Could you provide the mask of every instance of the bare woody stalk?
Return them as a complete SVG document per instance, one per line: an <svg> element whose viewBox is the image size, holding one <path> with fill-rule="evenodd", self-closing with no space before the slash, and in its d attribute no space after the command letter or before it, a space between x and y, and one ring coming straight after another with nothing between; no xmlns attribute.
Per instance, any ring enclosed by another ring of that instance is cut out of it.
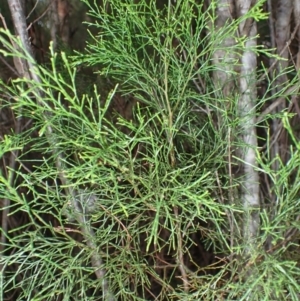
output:
<svg viewBox="0 0 300 301"><path fill-rule="evenodd" d="M189 292L189 288L190 284L188 280L188 278L185 267L184 261L183 246L182 239L182 235L180 229L180 220L177 206L175 206L173 210L177 221L178 221L177 227L177 231L178 249L177 260L182 278L184 290L187 294Z"/></svg>
<svg viewBox="0 0 300 301"><path fill-rule="evenodd" d="M255 169L256 165L256 157L257 139L255 129L256 120L255 116L256 86L255 78L256 60L256 55L251 49L256 47L256 37L257 30L255 20L242 18L238 30L234 34L241 37L246 37L245 48L241 54L239 70L237 63L238 59L237 54L238 51L233 51L236 45L235 37L231 35L223 38L214 54L213 61L216 68L213 74L214 84L217 90L221 91L225 104L231 100L235 92L239 92L238 107L242 130L241 137L245 146L238 151L243 163L240 164L240 168L245 178L239 196L243 205L245 214L243 228L243 235L245 243L245 250L248 254L252 248L255 247L254 242L257 236L259 227L259 212L260 204L259 195L258 174ZM229 22L237 17L242 17L246 15L255 3L255 0L221 0L217 2L216 11L216 28L220 29L225 26ZM237 89L234 82L238 71L239 73L239 86ZM238 196L235 190L231 194L233 203ZM229 170L230 178L232 177L231 168L231 164L229 164ZM231 230L231 239L233 242L234 230ZM231 152L228 156L229 163L231 161Z"/></svg>
<svg viewBox="0 0 300 301"><path fill-rule="evenodd" d="M215 89L221 95L215 95L219 98L223 99L226 107L231 105L229 101L235 90L235 66L238 59L236 53L232 50L236 43L234 36L225 36L221 41L217 41L217 49L213 55L213 63L215 68L213 72L213 78ZM229 22L233 19L234 5L235 5L234 0L221 0L217 1L215 27L216 25L217 30L221 30ZM231 133L229 128L228 130L228 165L230 186L234 187L232 177L232 168L231 159L232 153L230 145L231 143ZM231 247L233 248L235 233L237 229L234 228L233 223L234 216L231 213L228 217L228 221L230 225L230 235ZM230 202L234 203L234 198L237 193L233 187L230 190ZM219 125L223 124L223 116L219 116ZM211 23L212 31L214 30L213 25Z"/></svg>
<svg viewBox="0 0 300 301"><path fill-rule="evenodd" d="M2 234L1 232L0 249L0 254L2 254L5 249L5 245L7 241L7 237L6 237L8 230L8 221L9 215L10 199L6 197L3 201L2 221L1 226ZM8 177L8 183L10 186L13 185L14 180L15 176L15 171L14 173L17 164L16 159L18 155L19 151L17 149L16 151L12 151L9 160L9 165L7 179ZM21 117L17 119L15 127L15 134L17 135L20 133L21 129L22 118ZM0 264L0 272L3 276L4 270L4 265Z"/></svg>
<svg viewBox="0 0 300 301"><path fill-rule="evenodd" d="M283 60L279 60L276 66L276 73L277 75L274 88L275 93L281 90L285 86L288 81L287 74L283 71L288 67L289 61L288 61L290 50L288 47L285 47L290 39L291 33L292 14L294 1L295 3L298 1L288 0L278 0L276 7L275 37L275 45L271 45L277 47L277 54L283 58ZM287 158L286 141L286 134L281 128L280 124L280 120L274 118L272 128L274 134L280 133L279 134L274 141L271 151L272 159L279 155L283 162L286 162ZM284 100L273 112L276 113L280 112L286 108L286 104ZM279 168L279 164L278 160L274 160L272 166L275 172L277 172ZM299 16L295 20L297 25Z"/></svg>
<svg viewBox="0 0 300 301"><path fill-rule="evenodd" d="M81 228L82 233L88 246L92 251L91 262L94 269L95 267L95 273L97 278L102 281L102 287L104 298L104 300L111 301L116 300L110 292L105 276L105 271L103 268L103 261L97 249L97 245L95 243L95 232L86 224L85 217L75 197L76 192L72 189L64 171L64 154L56 147L57 143L54 137L52 128L49 124L46 128L46 137L50 146L51 146L53 154L56 158L56 167L58 171L60 180L64 187L67 195L69 195L73 203L72 205L77 213L75 217ZM29 40L26 25L24 10L19 0L9 0L8 3L11 13L13 22L15 27L15 33L20 39L22 47L23 48L18 50L24 52L31 57L26 60L19 58L15 58L15 65L21 77L24 77L29 80L33 80L38 83L42 83L37 73L34 72L35 66L31 47L29 44ZM43 93L40 89L34 92L37 97L37 101L40 106L44 106L43 100ZM49 118L49 115L45 114L44 118L46 122Z"/></svg>
<svg viewBox="0 0 300 301"><path fill-rule="evenodd" d="M270 58L270 66L275 68L275 72L269 72L270 76L273 80L273 82L270 93L275 99L268 109L267 113L278 113L286 108L286 100L290 94L298 94L299 87L294 86L290 88L292 93L288 93L276 99L275 95L285 86L288 81L287 75L283 71L288 66L289 50L289 46L295 35L298 30L291 35L290 30L292 7L292 0L277 0L276 5L270 0L268 0L268 9L270 13L269 19L269 23L271 42L271 48L275 50L277 46L277 55L287 60L281 60ZM271 126L273 139L272 146L270 150L272 163L272 167L275 173L276 174L280 168L279 160L274 159L279 156L285 162L285 155L284 148L282 148L284 142L285 132L282 127L281 120L274 118ZM270 219L273 220L276 215L276 205L277 195L270 192L273 204L270 210ZM272 235L269 235L266 244L266 250L272 250Z"/></svg>
<svg viewBox="0 0 300 301"><path fill-rule="evenodd" d="M255 126L256 122L255 105L257 92L256 85L256 74L257 60L256 55L253 50L257 44L256 38L257 32L257 25L253 18L243 19L239 25L239 36L247 38L241 58L241 65L239 85L240 91L240 95L238 107L241 120L241 124L242 130L241 137L245 145L242 155L243 163L243 172L245 180L241 188L241 199L244 209L244 220L243 235L245 243L246 254L255 248L255 240L258 234L260 221L259 212L260 207L259 190L259 179L257 170L255 169L257 165L256 158L257 141L256 128ZM243 17L248 13L255 1L251 0L236 0L238 11L238 17Z"/></svg>
<svg viewBox="0 0 300 301"><path fill-rule="evenodd" d="M213 73L213 78L216 89L221 89L222 97L227 101L234 89L234 67L236 63L237 59L236 54L231 50L235 44L235 40L234 36L227 36L217 45L217 49L213 55L213 62L215 67L216 67ZM217 29L219 30L226 25L227 22L233 19L232 13L234 10L234 0L221 0L217 1L216 14L216 19L215 23Z"/></svg>

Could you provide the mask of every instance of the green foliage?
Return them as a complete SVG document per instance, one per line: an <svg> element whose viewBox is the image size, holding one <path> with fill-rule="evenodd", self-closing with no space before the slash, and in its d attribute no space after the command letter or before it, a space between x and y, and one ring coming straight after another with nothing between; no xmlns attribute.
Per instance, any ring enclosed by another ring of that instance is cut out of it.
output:
<svg viewBox="0 0 300 301"><path fill-rule="evenodd" d="M295 261L287 256L289 247L284 238L291 225L286 221L297 221L297 210L299 174L295 169L299 161L299 144L294 137L286 115L283 120L294 142L292 160L276 174L272 174L268 158L259 157L260 171L272 179L279 199L275 219L269 220L270 213L267 209L261 212L262 233L250 258L242 258L243 242L240 232L242 207L238 200L232 200L238 180L233 180L228 173L228 158L231 154L231 135L238 135L237 96L230 101L217 98L221 91L216 91L210 78L214 67L211 62L213 53L221 44L218 39L233 33L230 26L205 34L208 26L214 19L211 6L206 11L200 4L184 0L158 8L155 1L120 1L114 0L99 6L89 5L91 15L97 20L92 25L100 31L87 46L87 51L70 59L63 52L59 57L63 64L57 64L58 55L52 53L51 67L36 66L35 71L41 82L25 79L14 80L10 85L1 85L2 91L11 96L13 110L33 122L29 130L17 136L6 136L0 147L1 154L17 149L24 150L17 159L16 181L10 184L2 173L0 180L0 197L11 199L10 218L24 217L23 223L9 232L5 252L0 259L6 270L3 279L3 289L6 294L17 290L16 300L104 300L103 280L95 277L95 268L91 263L94 250L87 242L89 238L94 242L103 261L103 271L110 290L117 300L247 300L298 300L299 282L299 269ZM109 92L99 90L96 80L92 91L82 93L81 74L74 68L82 65L98 66L102 82L111 81L117 85ZM137 101L131 120L120 115L113 119L111 111L116 96L120 92L131 95ZM96 234L87 238L72 206L73 198L67 191L92 197L93 203L81 200L83 223ZM0 52L21 56L8 42L9 33L1 31L0 39L9 49ZM215 258L203 266L203 251L215 252ZM271 235L274 248L272 253L265 253L264 245ZM67 188L61 181L62 170L68 180ZM215 118L222 115L223 124L217 125ZM243 43L234 51L242 51ZM199 79L205 82L201 89ZM300 227L294 222L293 228ZM258 105L263 105L265 98Z"/></svg>

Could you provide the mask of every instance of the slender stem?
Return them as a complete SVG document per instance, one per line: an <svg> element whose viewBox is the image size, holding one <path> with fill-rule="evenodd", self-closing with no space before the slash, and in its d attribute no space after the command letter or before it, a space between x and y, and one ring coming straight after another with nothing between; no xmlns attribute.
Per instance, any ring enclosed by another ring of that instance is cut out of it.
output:
<svg viewBox="0 0 300 301"><path fill-rule="evenodd" d="M64 170L64 155L57 147L58 143L54 137L51 125L46 126L46 136L49 144L52 149L52 151L56 158L56 166L60 180L65 189L66 194L69 195L74 203L73 205L78 213L76 219L81 228L86 243L92 251L91 261L92 265L95 269L95 273L98 279L102 279L102 290L106 300L111 301L115 300L114 296L110 293L107 282L105 278L105 271L103 268L103 261L97 249L97 245L95 243L95 233L88 225L85 219L84 213L80 209L76 200L75 192L71 187ZM23 76L29 80L33 80L37 83L41 83L41 81L38 74L34 72L35 62L33 58L32 50L29 44L29 40L28 36L25 16L23 8L19 0L9 0L8 2L15 28L15 32L20 37L22 48L17 50L24 52L29 56L27 60L17 58L18 62L16 66L20 75ZM39 105L44 106L43 100L43 92L38 89L34 93L37 97L37 101ZM44 118L48 125L49 114L45 113Z"/></svg>

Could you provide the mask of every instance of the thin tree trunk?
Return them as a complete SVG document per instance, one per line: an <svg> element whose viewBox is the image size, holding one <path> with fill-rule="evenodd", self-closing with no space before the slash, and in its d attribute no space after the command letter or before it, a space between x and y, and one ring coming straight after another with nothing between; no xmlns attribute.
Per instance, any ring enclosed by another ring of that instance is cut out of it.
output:
<svg viewBox="0 0 300 301"><path fill-rule="evenodd" d="M236 44L235 37L232 33L230 36L225 36L221 41L217 40L216 50L213 54L213 61L214 67L213 76L216 98L222 99L223 101L222 105L225 105L224 111L231 105L232 98L236 91L235 79L236 77L236 69L238 58L234 49ZM216 20L214 25L210 25L212 30L216 30L215 27L220 30L234 19L233 12L235 11L234 0L221 0L217 2L216 12ZM223 134L228 136L228 169L230 185L229 195L230 201L233 205L238 194L237 190L233 184L232 160L231 135L231 129L229 128L227 133ZM228 212L228 222L230 226L230 245L233 249L235 240L236 233L239 229L235 228L234 223L234 218L233 214ZM221 130L223 121L224 116L218 116L218 125ZM217 104L218 106L222 104Z"/></svg>
<svg viewBox="0 0 300 301"><path fill-rule="evenodd" d="M246 252L250 252L255 247L254 243L259 231L259 210L260 206L259 193L259 177L256 168L257 164L256 159L257 140L255 124L256 124L256 118L255 109L257 92L256 85L256 72L257 62L256 55L252 49L256 47L257 43L256 39L257 31L257 26L254 20L248 18L239 24L239 33L240 37L246 36L247 40L245 44L245 48L241 58L241 65L239 86L240 84L239 113L241 121L242 133L242 139L245 145L243 148L243 173L245 177L241 189L241 198L245 213L244 220L243 234L245 244ZM236 0L239 18L246 15L254 4L252 0Z"/></svg>
<svg viewBox="0 0 300 301"><path fill-rule="evenodd" d="M213 57L214 66L216 67L213 73L214 82L216 89L221 89L222 95L225 99L231 94L234 87L233 75L234 69L237 59L236 55L233 50L235 43L234 36L227 36L217 45L217 49L214 54ZM219 29L225 26L225 24L233 19L232 13L234 9L234 5L233 0L220 0L217 5L216 12L217 17L215 26Z"/></svg>
<svg viewBox="0 0 300 301"><path fill-rule="evenodd" d="M103 261L97 249L97 245L95 243L95 234L92 228L87 225L84 214L80 211L79 205L76 199L76 192L72 189L64 171L64 155L57 147L57 142L54 137L52 128L49 124L46 129L46 133L47 139L57 160L56 161L56 165L60 180L65 188L66 193L71 197L76 213L76 219L81 228L81 232L82 232L87 245L91 249L92 253L91 259L92 265L95 269L95 273L98 279L102 280L102 285L103 295L105 296L105 300L111 301L115 300L114 296L110 293L107 282L105 278L105 271L103 268ZM20 0L8 0L8 4L11 12L16 34L20 38L22 47L19 52L25 52L28 58L27 60L23 60L18 59L16 66L20 75L23 76L29 80L33 80L40 84L41 80L34 70L35 64L31 47L29 44L29 40L27 30L24 9ZM43 98L43 94L41 91L37 90L32 92L37 98L39 105L44 106ZM50 116L45 114L44 118L47 120Z"/></svg>
<svg viewBox="0 0 300 301"><path fill-rule="evenodd" d="M244 177L244 182L241 188L240 196L244 209L244 218L243 233L246 253L250 251L254 246L254 240L257 236L259 228L259 210L260 206L259 193L259 179L257 171L255 169L257 165L256 158L257 139L255 126L256 122L255 110L257 90L256 89L256 78L255 74L257 65L256 55L251 49L256 47L256 41L257 27L255 21L249 18L240 23L238 32L236 34L241 37L244 36L248 39L245 44L245 49L241 57L239 84L240 95L238 107L242 130L241 138L244 144L239 153L244 163L241 163L240 168ZM217 68L214 72L214 81L216 88L221 88L223 99L230 98L234 93L235 89L234 82L236 61L237 59L234 49L235 41L233 36L230 37L225 37L220 48L214 54L214 64ZM218 28L225 26L227 22L236 17L241 17L247 14L256 1L249 0L237 0L233 1L229 0L220 0L217 5L216 12L217 17L216 24Z"/></svg>
<svg viewBox="0 0 300 301"><path fill-rule="evenodd" d="M293 0L278 0L276 8L275 36L276 38L277 54L283 58L283 60L278 61L276 71L277 69L276 88L276 92L277 92L285 87L288 81L288 78L284 71L288 66L289 51L290 51L288 47L286 47L291 35L291 21L293 5ZM280 122L278 119L274 119L272 126L274 136L278 134L280 136L274 137L274 144L271 151L272 153L272 159L279 155L282 160L286 162L286 133L280 127ZM284 100L276 109L274 113L282 112L282 110L286 108L286 103ZM279 168L278 163L278 159L273 164L273 168L276 172Z"/></svg>
<svg viewBox="0 0 300 301"><path fill-rule="evenodd" d="M282 74L288 65L289 51L288 43L290 43L291 34L290 29L292 9L292 0L279 0L276 2L268 0L268 9L270 13L269 19L269 23L271 39L271 48L276 49L277 54L286 60L275 60L274 58L270 58L270 66L276 65L275 71L270 74L273 84L271 91L270 90L271 95L275 95L286 86L288 79L286 74ZM276 118L274 118L271 125L272 133L272 146L270 151L272 163L272 168L275 174L280 170L279 162L276 158L278 155L284 162L286 159L285 143L286 137L285 131L281 126L281 121ZM286 99L282 96L278 99L275 98L273 104L280 100L280 102L274 109L270 110L270 113L279 113L286 108ZM274 219L276 215L276 205L277 195L270 192L271 200L272 204L269 215L270 220ZM266 250L272 250L272 235L270 234L266 242ZM296 87L292 93L297 93ZM295 10L293 14L297 14ZM299 1L295 1L297 4Z"/></svg>

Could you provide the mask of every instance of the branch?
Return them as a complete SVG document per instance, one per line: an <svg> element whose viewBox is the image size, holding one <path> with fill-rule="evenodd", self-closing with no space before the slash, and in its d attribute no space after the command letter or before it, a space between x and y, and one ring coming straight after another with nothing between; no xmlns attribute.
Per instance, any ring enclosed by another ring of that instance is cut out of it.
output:
<svg viewBox="0 0 300 301"><path fill-rule="evenodd" d="M180 221L178 213L178 209L176 205L173 209L177 222L178 220L177 229L178 248L178 252L177 259L178 263L180 272L181 272L184 290L187 294L189 292L189 288L190 284L189 283L187 274L185 269L184 260L184 256L182 248L183 248L182 242L182 238L180 228Z"/></svg>
<svg viewBox="0 0 300 301"><path fill-rule="evenodd" d="M88 246L92 251L91 261L94 268L97 278L102 280L102 288L105 300L114 301L115 299L109 291L107 282L105 278L105 271L103 268L103 261L97 250L97 246L95 243L95 234L93 230L89 228L85 220L85 217L76 200L76 192L72 189L64 171L64 155L57 147L58 143L54 137L52 128L48 121L51 116L45 113L44 118L47 125L46 130L46 137L50 146L52 147L52 151L56 158L56 168L57 168L60 180L65 189L66 194L70 196L78 213L75 217L81 228L81 231ZM28 56L27 60L17 58L16 67L20 75L29 80L33 80L38 83L42 83L38 75L34 71L35 63L27 32L25 15L22 6L18 0L9 0L8 2L15 28L16 35L18 35L21 41L22 49L18 49L23 52ZM34 92L38 96L37 101L40 106L44 106L43 100L43 92L38 89Z"/></svg>
<svg viewBox="0 0 300 301"><path fill-rule="evenodd" d="M2 231L1 235L0 248L0 254L4 253L5 248L6 240L8 229L8 221L9 217L10 205L11 203L9 198L5 198L3 201L2 221L1 226ZM18 155L19 151L17 149L16 151L12 151L9 160L9 166L7 178L8 178L8 185L12 187L14 181L16 164L16 158ZM17 121L15 127L15 135L18 135L21 131L21 127L22 119L20 116ZM4 270L4 265L0 264L0 270L3 274Z"/></svg>

